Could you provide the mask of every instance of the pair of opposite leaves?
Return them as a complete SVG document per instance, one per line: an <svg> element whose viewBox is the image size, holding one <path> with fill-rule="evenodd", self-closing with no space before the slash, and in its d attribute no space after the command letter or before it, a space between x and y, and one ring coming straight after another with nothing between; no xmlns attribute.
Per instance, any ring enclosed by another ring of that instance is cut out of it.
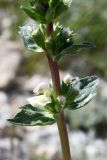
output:
<svg viewBox="0 0 107 160"><path fill-rule="evenodd" d="M61 112L66 109L73 110L79 109L87 104L95 97L96 93L96 87L98 83L98 78L95 76L90 76L92 77L87 77L80 79L77 77L66 83L63 81L62 80L61 89L61 95L54 99L53 95L53 90L52 85L48 85L50 86L44 90L40 94L36 93L35 94L37 95L27 100L30 102L30 103L22 107L20 112L16 114L14 118L7 120L10 122L16 124L28 126L34 126L39 125L41 126L46 125L50 125L56 122L60 113ZM48 94L44 91L48 90Z"/></svg>

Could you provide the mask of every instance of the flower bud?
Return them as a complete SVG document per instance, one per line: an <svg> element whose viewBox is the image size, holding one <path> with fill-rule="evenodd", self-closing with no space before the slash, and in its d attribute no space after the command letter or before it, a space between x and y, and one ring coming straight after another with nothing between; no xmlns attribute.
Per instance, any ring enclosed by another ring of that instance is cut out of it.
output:
<svg viewBox="0 0 107 160"><path fill-rule="evenodd" d="M72 81L72 76L69 74L67 74L64 79L64 82L67 83L71 83Z"/></svg>
<svg viewBox="0 0 107 160"><path fill-rule="evenodd" d="M73 32L68 28L63 28L62 33L62 34L65 38L69 37L69 35Z"/></svg>
<svg viewBox="0 0 107 160"><path fill-rule="evenodd" d="M64 105L66 101L66 97L62 96L58 96L57 98L58 102L62 105Z"/></svg>

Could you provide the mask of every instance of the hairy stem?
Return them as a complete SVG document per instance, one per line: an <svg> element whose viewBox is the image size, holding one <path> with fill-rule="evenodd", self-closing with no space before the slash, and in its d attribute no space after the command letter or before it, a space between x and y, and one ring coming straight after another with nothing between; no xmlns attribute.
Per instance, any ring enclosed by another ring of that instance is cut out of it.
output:
<svg viewBox="0 0 107 160"><path fill-rule="evenodd" d="M61 112L57 121L57 123L60 139L62 151L63 160L71 160L70 149L69 143L67 130L66 123L65 119L64 114L65 113ZM61 91L60 82L59 71L58 67L57 62L52 60L51 56L47 54L47 57L48 59L51 72L52 79L55 92L56 95L59 95Z"/></svg>
<svg viewBox="0 0 107 160"><path fill-rule="evenodd" d="M53 84L54 90L56 95L59 95L61 91L60 82L59 72L58 65L56 61L53 61L53 60L49 54L47 54L47 58L49 63L51 74Z"/></svg>
<svg viewBox="0 0 107 160"><path fill-rule="evenodd" d="M61 112L58 121L57 119L57 124L59 132L60 139L62 150L62 152L63 160L71 160L70 148L69 143L68 135L67 130L66 123L65 119L64 114L65 113Z"/></svg>
<svg viewBox="0 0 107 160"><path fill-rule="evenodd" d="M64 112L61 112L57 121L57 123L60 139L62 151L63 160L71 160L70 148L69 143L67 130L66 123L64 115ZM54 90L56 97L58 94L59 96L61 92L60 79L59 72L59 68L57 62L54 60L53 60L51 56L47 53L47 57L49 64L51 73L52 79ZM52 23L50 23L47 28L47 35L50 36L53 31L53 27Z"/></svg>

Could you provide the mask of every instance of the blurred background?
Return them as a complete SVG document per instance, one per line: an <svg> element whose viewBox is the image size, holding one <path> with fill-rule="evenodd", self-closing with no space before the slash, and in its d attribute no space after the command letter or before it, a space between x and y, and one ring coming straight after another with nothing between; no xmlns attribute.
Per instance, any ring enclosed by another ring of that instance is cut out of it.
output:
<svg viewBox="0 0 107 160"><path fill-rule="evenodd" d="M47 62L47 60L44 55L29 54L29 53L24 47L18 33L19 27L27 23L35 23L31 20L30 20L20 8L21 0L0 0L0 160L61 160L61 154L58 133L56 125L41 127L22 127L9 124L6 119L11 117L18 109L22 105L26 103L26 98L33 94L32 91L40 82L49 81L50 77L49 68ZM73 160L107 160L107 0L74 0L70 9L60 20L64 26L69 26L76 34L76 40L91 40L96 44L96 48L88 50L83 50L78 54L72 57L70 56L65 57L64 60L60 61L60 73L63 78L68 72L73 76L79 76L81 77L89 75L98 75L100 78L100 83L98 89L98 93L95 99L84 108L71 112L66 112L66 118L68 127L71 150Z"/></svg>

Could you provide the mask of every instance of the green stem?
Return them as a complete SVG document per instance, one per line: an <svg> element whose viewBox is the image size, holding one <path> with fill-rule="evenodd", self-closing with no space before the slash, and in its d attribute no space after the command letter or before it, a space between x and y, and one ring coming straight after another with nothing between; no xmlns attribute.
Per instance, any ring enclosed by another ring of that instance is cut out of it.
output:
<svg viewBox="0 0 107 160"><path fill-rule="evenodd" d="M68 135L67 130L66 123L65 119L64 114L65 113L61 112L58 121L57 119L57 124L59 132L60 139L62 150L62 152L63 160L71 160L70 148L69 143Z"/></svg>
<svg viewBox="0 0 107 160"><path fill-rule="evenodd" d="M61 112L57 121L57 123L60 139L62 151L63 160L71 160L70 149L69 143L67 130L66 123L65 119L64 114L65 113ZM53 60L49 54L47 54L47 57L49 64L51 72L52 79L54 90L57 97L58 94L59 96L61 92L60 81L59 70L57 62Z"/></svg>

